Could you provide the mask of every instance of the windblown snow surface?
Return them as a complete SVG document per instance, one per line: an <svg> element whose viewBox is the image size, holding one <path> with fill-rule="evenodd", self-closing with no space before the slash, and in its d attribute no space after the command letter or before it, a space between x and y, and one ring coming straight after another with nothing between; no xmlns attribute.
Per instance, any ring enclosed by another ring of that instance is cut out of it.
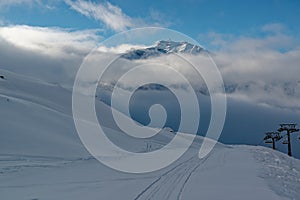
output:
<svg viewBox="0 0 300 200"><path fill-rule="evenodd" d="M178 160L171 165L159 171L143 174L129 174L116 171L105 166L93 158L85 149L77 135L72 117L71 106L71 91L55 84L47 83L0 69L0 74L6 78L0 80L0 118L1 122L0 145L0 199L6 200L15 199L36 200L57 199L146 200L144 199L164 200L223 199L234 200L273 199L289 199L300 200L300 161L289 157L284 154L264 147L225 145L218 143L212 152L203 159L198 159L198 152L202 142L202 137L197 137L189 150ZM158 148L166 143L172 138L173 134L166 129L160 137L156 138L144 145L133 145L136 151L142 152L147 151L151 148ZM119 136L117 130L110 130L110 120L103 121L113 138L126 146L126 137ZM102 112L108 112L109 107L99 101L96 106L101 107ZM190 137L187 133L185 137Z"/></svg>

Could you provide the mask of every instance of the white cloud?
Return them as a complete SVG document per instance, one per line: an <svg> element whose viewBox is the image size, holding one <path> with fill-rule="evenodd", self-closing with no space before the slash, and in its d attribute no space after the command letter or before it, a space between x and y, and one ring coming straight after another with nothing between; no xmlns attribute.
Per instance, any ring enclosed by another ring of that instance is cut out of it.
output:
<svg viewBox="0 0 300 200"><path fill-rule="evenodd" d="M227 84L231 84L235 91L228 96L243 99L247 99L254 102L278 107L289 108L295 108L300 109L300 76L299 78L300 70L299 66L300 60L300 42L294 37L285 33L284 25L278 24L269 24L262 27L261 31L264 32L263 37L256 37L225 35L217 33L209 33L207 38L211 38L210 45L216 47L214 59L220 68L224 79Z"/></svg>
<svg viewBox="0 0 300 200"><path fill-rule="evenodd" d="M90 17L100 21L110 28L115 31L122 31L130 28L139 26L144 23L139 19L135 19L130 17L124 13L123 13L122 9L108 2L100 3L96 3L89 1L78 0L74 1L70 0L65 0L66 3L71 6L71 8L88 17Z"/></svg>
<svg viewBox="0 0 300 200"><path fill-rule="evenodd" d="M15 5L26 4L30 4L40 2L40 0L3 0L1 1L0 2L0 7L6 7Z"/></svg>
<svg viewBox="0 0 300 200"><path fill-rule="evenodd" d="M178 19L176 20L175 21L177 22L174 22L174 19L172 19L167 15L165 13L155 9L151 8L150 11L149 15L152 20L156 21L157 22L152 25L155 26L159 26L168 27L174 24L179 23L180 23Z"/></svg>
<svg viewBox="0 0 300 200"><path fill-rule="evenodd" d="M133 49L143 49L148 47L149 46L139 45L126 44L122 44L117 46L112 47L108 47L104 46L103 45L98 47L97 49L102 52L109 53L114 53L118 54L125 53Z"/></svg>
<svg viewBox="0 0 300 200"><path fill-rule="evenodd" d="M86 52L94 47L99 39L99 36L96 35L97 30L72 31L67 29L63 29L55 27L50 28L48 27L36 27L21 25L14 26L0 27L0 37L7 42L12 44L17 47L50 55L51 56L63 56L67 53L74 53ZM71 51L69 52L68 49Z"/></svg>
<svg viewBox="0 0 300 200"><path fill-rule="evenodd" d="M50 82L60 83L71 87L74 76L84 57L88 54L90 50L96 46L98 41L101 37L96 34L97 30L74 31L55 27L44 27L18 26L12 26L0 27L0 68L30 76Z"/></svg>
<svg viewBox="0 0 300 200"><path fill-rule="evenodd" d="M283 32L286 28L283 24L279 23L270 23L272 24L267 24L262 27L262 31L268 32L279 33Z"/></svg>

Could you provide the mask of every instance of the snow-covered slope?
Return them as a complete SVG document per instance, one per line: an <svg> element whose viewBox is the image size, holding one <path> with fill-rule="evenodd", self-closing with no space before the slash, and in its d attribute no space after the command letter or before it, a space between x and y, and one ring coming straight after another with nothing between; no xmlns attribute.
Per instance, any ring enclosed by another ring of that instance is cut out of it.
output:
<svg viewBox="0 0 300 200"><path fill-rule="evenodd" d="M88 155L82 146L80 141L76 133L71 115L71 92L57 85L48 84L39 80L32 79L24 76L15 74L1 69L0 74L6 78L0 81L0 111L1 127L0 152L3 154L13 154L53 156L65 156Z"/></svg>
<svg viewBox="0 0 300 200"><path fill-rule="evenodd" d="M167 168L156 172L145 174L129 174L117 172L102 165L94 159L90 158L66 159L49 157L6 155L0 155L0 188L1 196L5 199L117 199L184 199L188 200L207 199L219 200L224 199L237 200L241 199L250 200L254 199L261 200L270 199L274 200L285 199L299 199L299 182L300 162L270 149L255 147L225 147L219 146L205 159L200 161L194 153L198 150L193 148L182 158ZM287 163L281 161L288 161Z"/></svg>
<svg viewBox="0 0 300 200"><path fill-rule="evenodd" d="M89 155L79 140L73 123L71 111L71 91L59 86L6 71L0 69L0 75L5 76L0 81L0 118L1 122L0 145L0 199L110 199L114 200L125 199L167 199L231 199L300 199L300 161L289 157L281 153L263 147L245 146L228 146L219 143L205 159L200 160L197 155L202 142L202 137L197 137L188 152L170 166L159 171L145 174L130 174L118 172L103 165ZM165 129L160 136L143 143L134 143L126 137L118 135L118 130L111 130L112 126L111 121L103 119L103 122L112 135L109 137L125 146L131 145L134 151L139 152L149 151L159 148L167 143L174 134ZM103 113L108 112L110 107L99 101L97 105Z"/></svg>

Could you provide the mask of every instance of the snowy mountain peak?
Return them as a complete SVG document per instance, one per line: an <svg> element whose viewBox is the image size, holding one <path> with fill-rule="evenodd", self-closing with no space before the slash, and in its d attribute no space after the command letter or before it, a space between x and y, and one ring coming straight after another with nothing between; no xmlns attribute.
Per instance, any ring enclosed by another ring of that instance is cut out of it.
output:
<svg viewBox="0 0 300 200"><path fill-rule="evenodd" d="M157 49L160 49L165 51L168 53L174 52L177 53L188 53L195 54L200 53L203 49L202 47L186 42L177 42L169 40L170 41L162 41L164 40L157 42L157 46L156 44Z"/></svg>
<svg viewBox="0 0 300 200"><path fill-rule="evenodd" d="M164 40L160 40L162 41L159 41L153 46L143 49L133 49L122 55L122 57L130 60L141 59L146 59L150 57L161 56L159 55L174 53L178 53L197 54L201 53L205 50L201 47L184 41L182 42L178 42L170 40L166 41Z"/></svg>

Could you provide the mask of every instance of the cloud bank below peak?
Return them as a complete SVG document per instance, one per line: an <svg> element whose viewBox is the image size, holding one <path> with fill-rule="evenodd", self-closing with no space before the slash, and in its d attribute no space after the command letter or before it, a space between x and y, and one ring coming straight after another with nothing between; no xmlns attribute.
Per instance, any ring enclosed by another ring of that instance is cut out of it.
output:
<svg viewBox="0 0 300 200"><path fill-rule="evenodd" d="M300 77L299 79L300 70L299 66L300 60L300 41L294 36L290 34L288 29L285 25L277 23L267 24L256 31L255 37L248 34L235 36L235 35L211 32L205 35L200 36L201 39L208 42L210 49L214 49L215 54L214 59L216 63L219 67L224 80L228 87L229 96L236 98L245 99L266 105L285 108L300 109L299 98L300 100Z"/></svg>
<svg viewBox="0 0 300 200"><path fill-rule="evenodd" d="M222 34L210 34L212 40L210 40L211 44L216 44L222 46L214 51L213 57L220 70L224 80L228 97L245 101L281 108L295 109L300 110L300 77L299 79L300 70L299 66L300 60L300 43L293 36L283 33L284 27L277 25L274 25L263 28L269 33L261 37L250 37L242 36L235 37ZM37 27L21 25L14 25L0 27L0 68L38 78L50 82L62 83L72 88L72 82L78 69L84 58L92 49L98 45L99 40L103 38L97 34L97 30L81 30L77 31L55 27ZM149 46L129 44L124 43L113 47L100 45L99 49L106 53L114 53L121 54L133 49L143 49ZM170 59L157 57L151 60L159 63L167 59L172 66L178 66ZM184 73L189 74L186 69L190 69L182 65L180 69ZM127 67L127 63L135 61L127 61L123 63L123 67ZM141 64L142 60L135 60ZM155 68L154 71L162 72ZM157 73L163 76L165 74ZM192 58L196 57L191 55Z"/></svg>

